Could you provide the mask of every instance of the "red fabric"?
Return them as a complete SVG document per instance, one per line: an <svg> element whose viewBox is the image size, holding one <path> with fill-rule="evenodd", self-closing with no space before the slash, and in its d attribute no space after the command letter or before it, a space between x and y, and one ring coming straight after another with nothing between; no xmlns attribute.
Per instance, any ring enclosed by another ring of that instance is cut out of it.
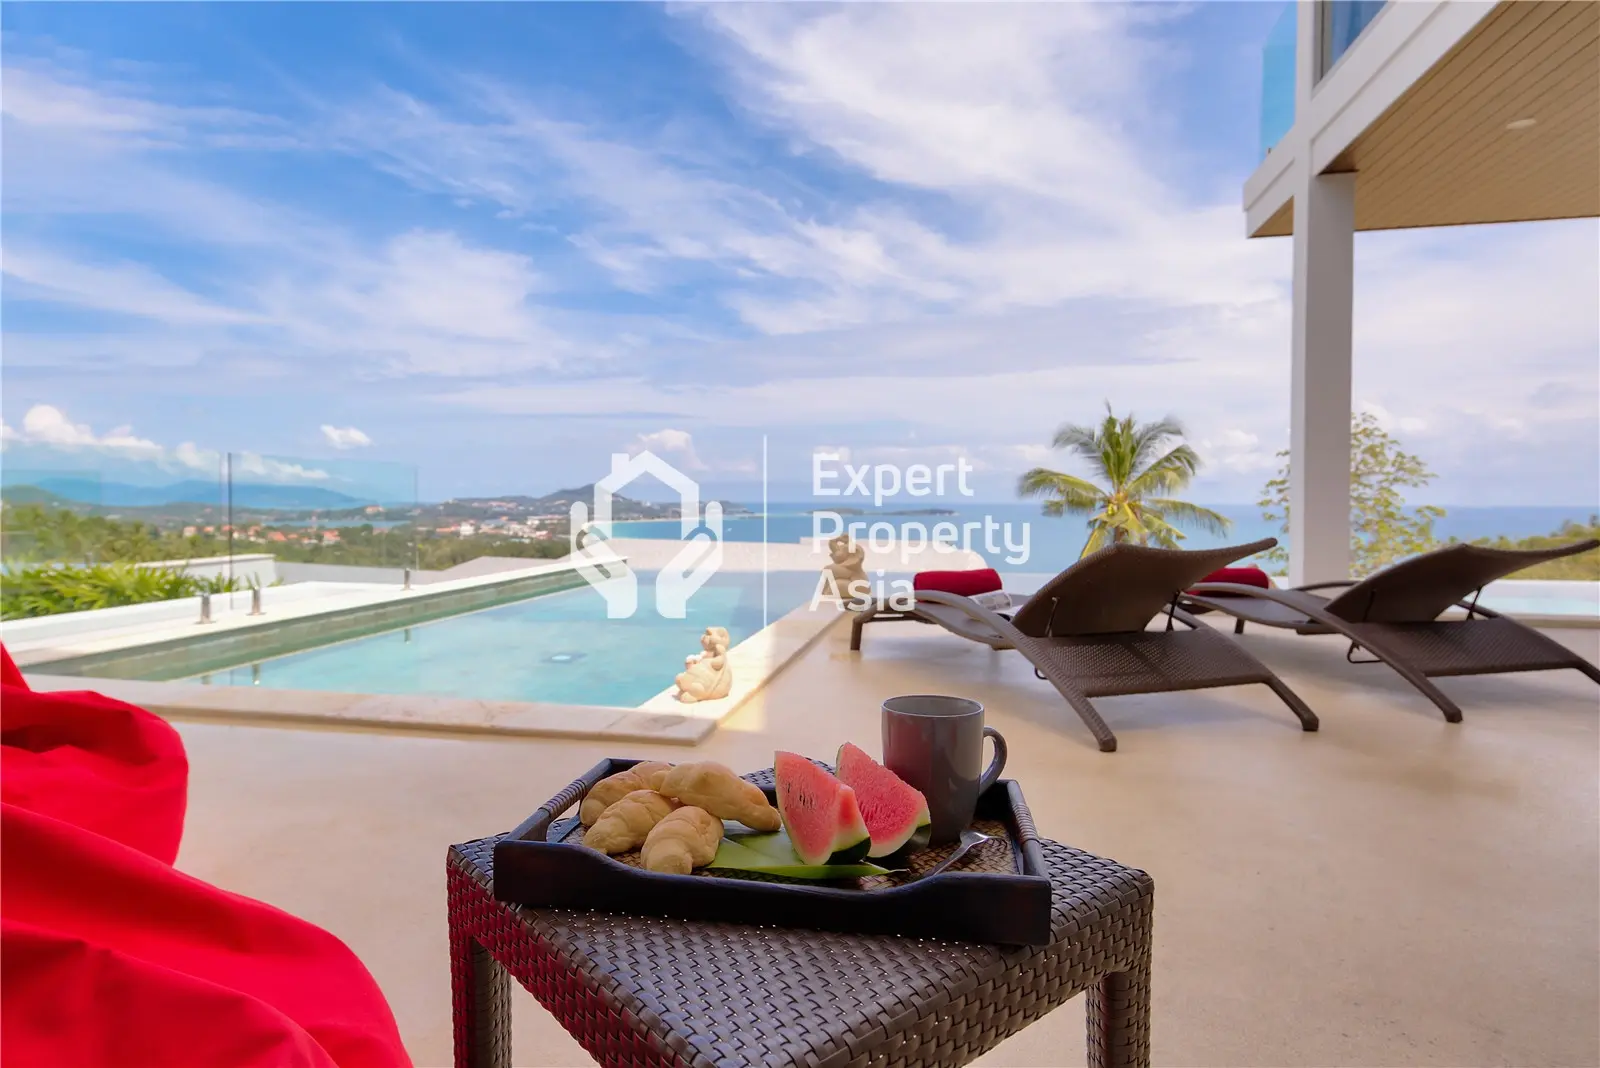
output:
<svg viewBox="0 0 1600 1068"><path fill-rule="evenodd" d="M38 694L27 689L8 656L0 655L0 984L0 1062L8 1068L378 1068L409 1064L391 1012L367 970L335 936L269 906L219 889L173 869L185 807L187 766L180 740L170 725L146 711L91 693Z"/></svg>
<svg viewBox="0 0 1600 1068"><path fill-rule="evenodd" d="M931 590L963 596L968 596L1002 590L1001 576L994 568L958 571L930 571L917 573L913 579L913 590Z"/></svg>
<svg viewBox="0 0 1600 1068"><path fill-rule="evenodd" d="M1213 572L1202 579L1201 583L1225 583L1251 586L1270 590L1273 585L1270 577L1259 567L1226 567Z"/></svg>

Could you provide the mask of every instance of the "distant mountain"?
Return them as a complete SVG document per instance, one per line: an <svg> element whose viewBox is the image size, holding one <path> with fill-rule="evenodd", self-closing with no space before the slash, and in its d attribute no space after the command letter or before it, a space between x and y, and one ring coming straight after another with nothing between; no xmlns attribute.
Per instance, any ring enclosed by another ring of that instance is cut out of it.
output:
<svg viewBox="0 0 1600 1068"><path fill-rule="evenodd" d="M162 486L139 486L62 475L36 478L28 485L6 486L4 496L10 501L40 500L40 493L71 501L109 507L149 507L186 503L221 505L226 499L225 488L216 481L186 480ZM274 509L326 509L359 507L374 502L315 486L275 485L236 483L233 488L233 503L236 508Z"/></svg>

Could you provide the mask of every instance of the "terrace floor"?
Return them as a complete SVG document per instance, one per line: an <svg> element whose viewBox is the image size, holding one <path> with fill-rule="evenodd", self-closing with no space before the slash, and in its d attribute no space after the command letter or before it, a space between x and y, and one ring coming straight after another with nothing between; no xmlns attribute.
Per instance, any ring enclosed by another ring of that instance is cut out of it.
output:
<svg viewBox="0 0 1600 1068"><path fill-rule="evenodd" d="M1184 1065L1600 1065L1600 689L1574 672L1443 681L1465 710L1466 723L1453 726L1383 666L1349 666L1337 640L1266 634L1245 639L1320 712L1322 732L1306 735L1265 687L1102 700L1099 705L1122 743L1119 753L1100 754L1080 722L1015 653L995 653L922 626L885 624L868 629L864 654L847 652L845 627L833 629L697 749L527 738L498 739L183 723L192 766L190 812L180 867L221 885L265 900L329 928L353 946L386 991L418 1065L448 1065L451 1049L443 867L446 844L508 829L601 756L705 756L745 771L769 764L775 747L826 757L846 738L876 750L880 699L905 692L951 692L980 698L1011 745L1007 774L1022 782L1042 833L1153 873L1156 886L1153 1041L1156 1063ZM990 1052L982 1065L1053 1066L1084 1063L1081 997ZM533 1000L518 991L515 1045L517 1065L578 1066L591 1061ZM1600 654L1600 630L1552 632L1591 659Z"/></svg>

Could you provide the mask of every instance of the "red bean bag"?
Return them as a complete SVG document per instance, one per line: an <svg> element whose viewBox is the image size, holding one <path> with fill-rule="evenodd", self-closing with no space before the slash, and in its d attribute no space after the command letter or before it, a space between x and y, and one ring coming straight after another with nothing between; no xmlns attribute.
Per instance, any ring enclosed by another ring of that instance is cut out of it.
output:
<svg viewBox="0 0 1600 1068"><path fill-rule="evenodd" d="M936 591L969 597L1003 589L1000 574L992 568L957 571L929 571L917 573L913 578L913 589Z"/></svg>
<svg viewBox="0 0 1600 1068"><path fill-rule="evenodd" d="M181 742L172 727L147 711L91 693L33 693L0 646L0 1015L0 1062L8 1068L387 1068L410 1064L384 996L359 960L335 936L270 906L214 887L173 868L185 808L187 766Z"/></svg>

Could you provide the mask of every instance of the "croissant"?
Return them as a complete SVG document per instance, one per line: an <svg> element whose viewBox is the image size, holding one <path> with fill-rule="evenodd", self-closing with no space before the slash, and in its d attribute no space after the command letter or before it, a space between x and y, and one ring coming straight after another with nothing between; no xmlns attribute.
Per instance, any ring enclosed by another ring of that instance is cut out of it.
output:
<svg viewBox="0 0 1600 1068"><path fill-rule="evenodd" d="M730 769L719 763L707 761L676 766L657 778L656 789L665 796L675 799L685 805L701 808L716 818L736 820L755 830L771 832L780 829L782 819L760 788L740 778Z"/></svg>
<svg viewBox="0 0 1600 1068"><path fill-rule="evenodd" d="M608 807L631 792L651 789L650 779L658 773L671 768L671 765L660 762L643 762L628 769L601 780L589 790L580 807L580 821L585 828L592 827Z"/></svg>
<svg viewBox="0 0 1600 1068"><path fill-rule="evenodd" d="M679 803L650 790L639 790L628 794L610 806L584 835L584 844L607 854L617 854L640 848L655 825L675 809L679 807Z"/></svg>
<svg viewBox="0 0 1600 1068"><path fill-rule="evenodd" d="M667 815L650 830L643 845L642 860L644 867L650 871L688 875L694 868L709 865L716 855L723 832L722 821L704 810L696 807L681 807Z"/></svg>

